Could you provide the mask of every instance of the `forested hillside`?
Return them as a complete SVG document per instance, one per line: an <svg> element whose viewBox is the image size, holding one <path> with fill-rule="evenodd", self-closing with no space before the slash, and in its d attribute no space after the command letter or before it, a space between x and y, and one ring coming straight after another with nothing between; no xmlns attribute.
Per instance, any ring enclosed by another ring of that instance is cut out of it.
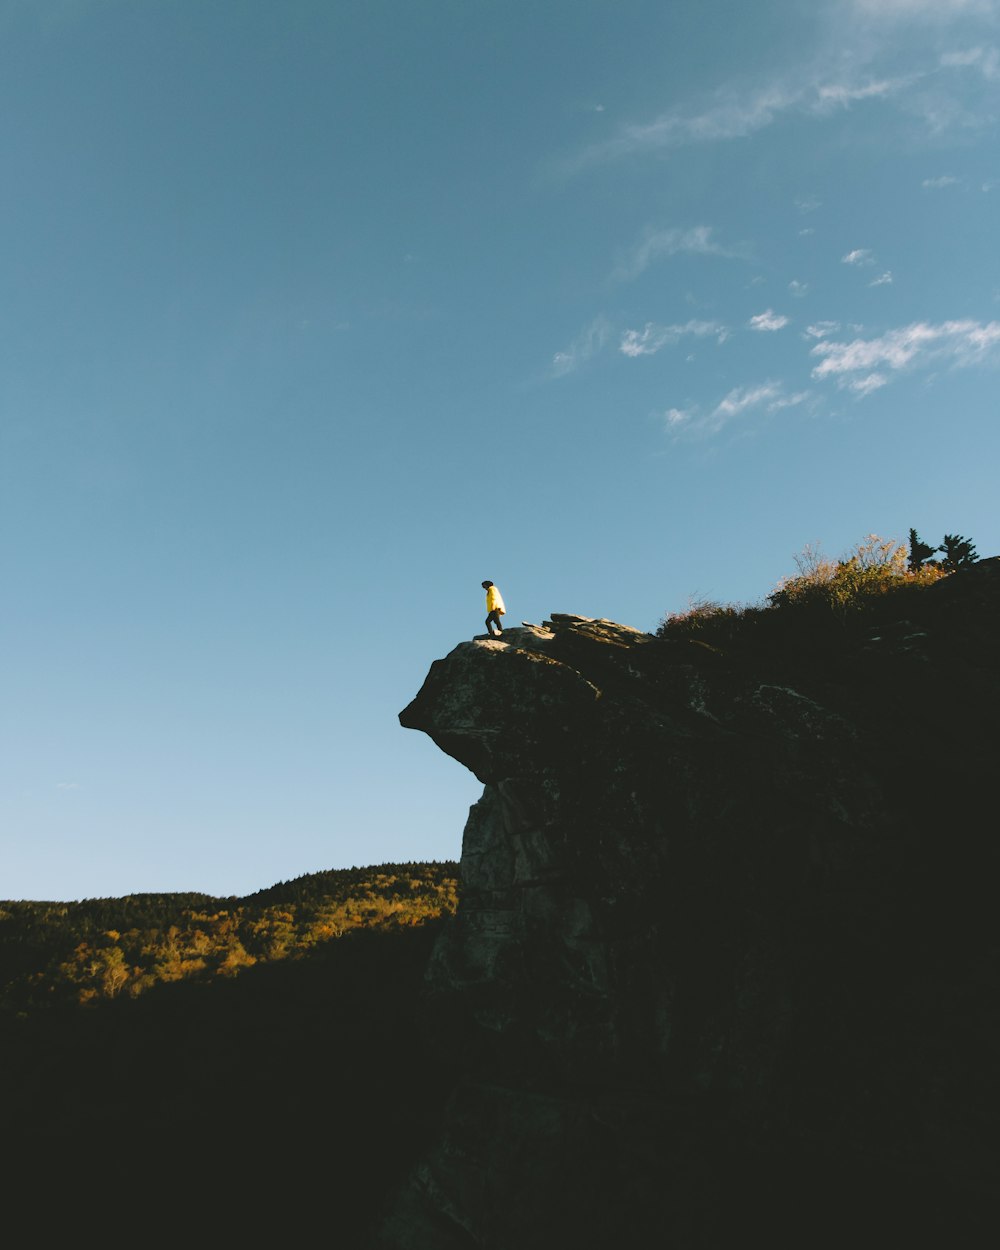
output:
<svg viewBox="0 0 1000 1250"><path fill-rule="evenodd" d="M409 928L455 911L457 900L457 864L447 862L388 865L309 874L242 897L217 898L201 894L142 894L69 903L28 901L0 902L0 1010L23 1012L58 1003L87 1004L124 995L134 997L161 983L229 978L252 965L299 958L324 943L358 929Z"/></svg>
<svg viewBox="0 0 1000 1250"><path fill-rule="evenodd" d="M48 1237L77 1237L82 1224L131 1229L148 1242L220 1239L255 1245L328 1226L344 1244L369 1247L366 1230L433 1131L455 1080L455 1071L426 1048L422 1021L426 967L444 919L421 924L361 923L338 940L321 941L290 958L259 962L235 975L193 976L137 994L95 999L82 1008L68 999L37 1010L0 1011L0 1100L7 1148L3 1176L7 1227L43 1220Z"/></svg>

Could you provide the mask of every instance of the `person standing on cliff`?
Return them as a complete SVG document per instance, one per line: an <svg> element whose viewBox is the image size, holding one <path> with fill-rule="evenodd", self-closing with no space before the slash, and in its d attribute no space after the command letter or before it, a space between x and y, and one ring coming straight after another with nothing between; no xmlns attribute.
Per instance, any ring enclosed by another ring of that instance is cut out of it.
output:
<svg viewBox="0 0 1000 1250"><path fill-rule="evenodd" d="M486 607L487 611L486 626L488 634L492 637L502 637L503 631L500 618L506 611L503 599L498 589L492 581L486 580L481 583L486 592ZM496 625L496 632L494 633L493 625Z"/></svg>

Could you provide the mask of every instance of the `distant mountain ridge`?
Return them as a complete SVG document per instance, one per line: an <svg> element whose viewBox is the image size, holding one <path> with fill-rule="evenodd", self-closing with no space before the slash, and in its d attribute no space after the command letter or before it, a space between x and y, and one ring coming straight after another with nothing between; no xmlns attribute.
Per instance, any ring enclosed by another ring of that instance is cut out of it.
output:
<svg viewBox="0 0 1000 1250"><path fill-rule="evenodd" d="M159 984L185 980L206 981L259 964L300 957L319 944L360 928L410 927L454 912L457 905L457 864L447 862L415 862L316 872L277 884L243 897L220 898L198 893L141 894L68 903L0 900L0 1010L25 1011L58 1002L90 1003L123 995L135 996Z"/></svg>

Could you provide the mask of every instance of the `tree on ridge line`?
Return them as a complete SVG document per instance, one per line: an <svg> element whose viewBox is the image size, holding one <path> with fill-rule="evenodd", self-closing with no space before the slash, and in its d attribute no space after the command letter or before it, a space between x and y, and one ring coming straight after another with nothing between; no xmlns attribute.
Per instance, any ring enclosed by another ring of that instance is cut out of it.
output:
<svg viewBox="0 0 1000 1250"><path fill-rule="evenodd" d="M972 565L979 559L974 543L960 535L945 534L941 546L934 547L922 541L913 527L909 529L909 554L908 567L912 573L926 566L940 565L943 570L950 573ZM939 562L930 558L937 553L942 553L945 558Z"/></svg>

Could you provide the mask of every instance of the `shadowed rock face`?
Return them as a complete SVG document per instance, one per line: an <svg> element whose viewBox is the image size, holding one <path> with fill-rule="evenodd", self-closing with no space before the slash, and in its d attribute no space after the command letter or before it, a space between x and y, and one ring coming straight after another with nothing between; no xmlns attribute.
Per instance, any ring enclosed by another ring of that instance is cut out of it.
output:
<svg viewBox="0 0 1000 1250"><path fill-rule="evenodd" d="M989 1056L999 1033L994 1005L996 818L980 815L995 773L999 562L987 561L926 593L926 620L901 622L832 656L753 662L663 640L609 621L566 616L460 645L433 668L400 723L423 731L486 784L464 831L460 912L438 941L428 973L431 1042L464 1070L437 1143L428 1150L380 1231L380 1245L400 1248L604 1246L645 1234L679 1245L732 1245L753 1227L777 1244L831 1244L855 1232L858 1215L874 1198L888 1238L939 1218L953 1239L959 1219L975 1234L998 1159L984 1124L996 1126L997 1088Z"/></svg>

